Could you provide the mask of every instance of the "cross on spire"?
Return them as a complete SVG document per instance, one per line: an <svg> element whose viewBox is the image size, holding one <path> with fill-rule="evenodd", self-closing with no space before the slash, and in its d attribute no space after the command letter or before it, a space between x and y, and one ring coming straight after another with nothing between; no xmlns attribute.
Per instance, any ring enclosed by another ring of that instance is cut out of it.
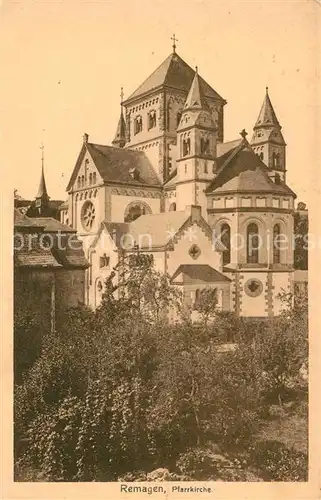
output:
<svg viewBox="0 0 321 500"><path fill-rule="evenodd" d="M42 152L41 153L41 158L42 168L44 168L44 145L42 141L41 144L40 148Z"/></svg>
<svg viewBox="0 0 321 500"><path fill-rule="evenodd" d="M124 94L123 87L121 87L121 91L120 95L121 101L121 106L123 104Z"/></svg>
<svg viewBox="0 0 321 500"><path fill-rule="evenodd" d="M177 52L176 51L176 43L174 43L178 41L178 40L175 36L175 34L173 34L173 37L172 35L171 39L173 42L172 49L173 47L173 53Z"/></svg>
<svg viewBox="0 0 321 500"><path fill-rule="evenodd" d="M248 134L244 128L240 133L241 137L244 139L246 139L246 137Z"/></svg>

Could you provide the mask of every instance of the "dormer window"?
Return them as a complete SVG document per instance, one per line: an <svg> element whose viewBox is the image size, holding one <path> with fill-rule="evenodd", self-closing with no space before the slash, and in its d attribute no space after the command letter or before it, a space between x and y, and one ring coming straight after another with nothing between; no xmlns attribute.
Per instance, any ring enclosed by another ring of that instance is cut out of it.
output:
<svg viewBox="0 0 321 500"><path fill-rule="evenodd" d="M155 127L156 127L156 112L155 110L151 110L148 114L148 128L149 130Z"/></svg>
<svg viewBox="0 0 321 500"><path fill-rule="evenodd" d="M138 180L139 178L139 174L138 170L134 167L129 170L130 177L131 176L134 180Z"/></svg>
<svg viewBox="0 0 321 500"><path fill-rule="evenodd" d="M135 119L134 124L134 133L137 134L141 132L142 130L142 118L139 114Z"/></svg>
<svg viewBox="0 0 321 500"><path fill-rule="evenodd" d="M280 176L277 172L275 175L275 184L280 184L281 178L280 180Z"/></svg>

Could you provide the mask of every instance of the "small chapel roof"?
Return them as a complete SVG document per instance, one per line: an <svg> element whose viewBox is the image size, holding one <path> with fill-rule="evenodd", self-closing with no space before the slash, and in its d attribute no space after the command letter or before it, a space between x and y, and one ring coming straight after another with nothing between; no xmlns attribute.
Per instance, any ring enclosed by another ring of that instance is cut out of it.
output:
<svg viewBox="0 0 321 500"><path fill-rule="evenodd" d="M153 248L154 247L163 247L170 241L171 241L189 217L189 214L185 211L174 211L166 213L152 214L142 215L130 224L130 232L137 241L141 237L141 248L145 245L148 246L149 242L149 237ZM142 235L148 235L148 237L142 239Z"/></svg>
<svg viewBox="0 0 321 500"><path fill-rule="evenodd" d="M186 275L183 277L193 280L197 280L209 283L230 282L231 280L226 276L209 265L205 264L184 264L180 265L173 275L170 281L174 281L180 274Z"/></svg>
<svg viewBox="0 0 321 500"><path fill-rule="evenodd" d="M171 53L149 77L134 91L124 103L126 105L131 101L158 88L168 87L188 92L191 86L195 73L195 71L175 52ZM200 77L200 85L203 92L206 97L221 101L225 103L225 101L204 79Z"/></svg>

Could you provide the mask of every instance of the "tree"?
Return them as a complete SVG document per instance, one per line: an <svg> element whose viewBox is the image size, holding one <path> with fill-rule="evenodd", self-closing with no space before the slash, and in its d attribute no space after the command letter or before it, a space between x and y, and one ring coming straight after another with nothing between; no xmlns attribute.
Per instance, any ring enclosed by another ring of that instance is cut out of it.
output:
<svg viewBox="0 0 321 500"><path fill-rule="evenodd" d="M147 319L153 322L168 318L169 307L179 313L181 309L182 296L178 289L171 285L169 275L160 272L154 269L153 260L153 256L137 252L130 254L122 254L119 262L115 267L105 283L105 290L103 294L100 310L111 317L115 317L133 312L139 312Z"/></svg>
<svg viewBox="0 0 321 500"><path fill-rule="evenodd" d="M307 214L303 213L299 211L294 212L294 231L295 237L294 260L294 265L295 269L304 270L308 270L308 235L309 227Z"/></svg>

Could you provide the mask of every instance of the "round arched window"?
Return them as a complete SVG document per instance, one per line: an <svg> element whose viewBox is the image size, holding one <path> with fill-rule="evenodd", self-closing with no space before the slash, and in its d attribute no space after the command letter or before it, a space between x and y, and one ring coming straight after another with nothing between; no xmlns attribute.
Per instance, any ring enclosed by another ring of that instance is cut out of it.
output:
<svg viewBox="0 0 321 500"><path fill-rule="evenodd" d="M125 211L124 222L131 222L135 220L141 216L147 214L151 214L151 210L149 206L145 203L139 201L129 204Z"/></svg>
<svg viewBox="0 0 321 500"><path fill-rule="evenodd" d="M95 208L92 202L88 200L84 204L82 208L81 217L82 224L84 228L86 231L90 231L92 228L95 218Z"/></svg>

